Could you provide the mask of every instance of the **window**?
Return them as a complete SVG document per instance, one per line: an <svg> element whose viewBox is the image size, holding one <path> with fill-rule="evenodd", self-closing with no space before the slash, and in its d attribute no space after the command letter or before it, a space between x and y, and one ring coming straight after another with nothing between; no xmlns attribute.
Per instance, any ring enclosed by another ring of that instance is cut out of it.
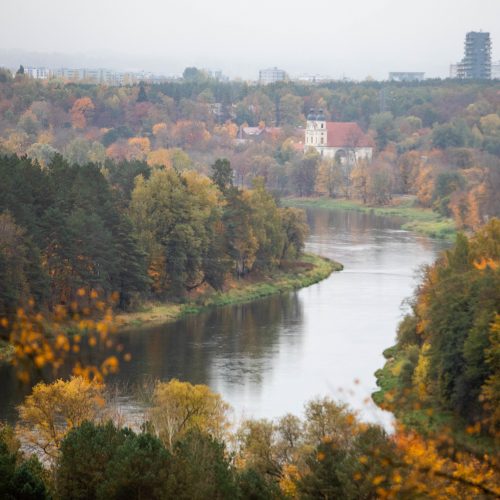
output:
<svg viewBox="0 0 500 500"><path fill-rule="evenodd" d="M324 126L323 122L322 124L321 122L321 128L325 127Z"/></svg>
<svg viewBox="0 0 500 500"><path fill-rule="evenodd" d="M321 140L321 144L323 144L324 140L322 136Z"/></svg>

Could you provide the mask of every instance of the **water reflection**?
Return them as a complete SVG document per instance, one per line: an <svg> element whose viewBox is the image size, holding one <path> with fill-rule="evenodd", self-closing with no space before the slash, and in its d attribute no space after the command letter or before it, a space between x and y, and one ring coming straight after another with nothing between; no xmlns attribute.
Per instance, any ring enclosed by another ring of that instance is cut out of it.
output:
<svg viewBox="0 0 500 500"><path fill-rule="evenodd" d="M294 293L285 294L247 304L221 308L171 324L121 333L118 339L132 355L131 362L124 365L112 381L132 385L145 379L167 380L173 377L193 382L208 384L234 406L238 414L273 417L289 412L300 413L305 401L316 395L331 395L346 401L361 411L365 419L382 420L382 414L364 401L375 387L374 371L383 365L382 351L393 343L396 327L402 313L400 305L403 299L411 294L415 281L415 270L422 264L431 262L444 244L399 229L399 220L367 213L334 211L315 209L308 212L311 233L307 246L308 250L343 262L345 270L318 284ZM3 367L0 371L0 418L13 418L15 404L21 401L26 391L18 385L10 369ZM84 354L95 361L105 358L106 353L94 350ZM353 394L347 390L354 387Z"/></svg>

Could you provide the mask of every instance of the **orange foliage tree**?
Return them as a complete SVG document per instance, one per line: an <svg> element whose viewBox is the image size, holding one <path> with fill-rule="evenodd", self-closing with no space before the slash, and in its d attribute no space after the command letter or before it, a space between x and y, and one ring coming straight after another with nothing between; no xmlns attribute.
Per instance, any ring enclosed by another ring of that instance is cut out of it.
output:
<svg viewBox="0 0 500 500"><path fill-rule="evenodd" d="M90 97L83 97L76 100L73 105L70 111L71 118L73 127L76 129L82 129L86 128L87 124L87 120L95 108L94 104Z"/></svg>

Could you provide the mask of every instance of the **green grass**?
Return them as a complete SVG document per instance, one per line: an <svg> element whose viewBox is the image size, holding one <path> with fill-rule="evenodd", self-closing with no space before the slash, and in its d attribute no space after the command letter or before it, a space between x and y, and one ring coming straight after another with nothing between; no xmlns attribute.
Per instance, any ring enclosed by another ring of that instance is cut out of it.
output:
<svg viewBox="0 0 500 500"><path fill-rule="evenodd" d="M340 210L351 210L383 216L399 217L403 220L401 224L402 229L408 230L436 238L447 239L451 239L455 237L456 233L456 227L452 219L443 217L430 209L422 208L415 205L415 197L408 196L396 199L393 205L389 206L375 206L365 205L359 200L334 199L325 197L315 198L286 198L282 199L283 205L304 208L315 207L320 208Z"/></svg>
<svg viewBox="0 0 500 500"><path fill-rule="evenodd" d="M123 329L135 328L145 324L160 324L175 321L187 315L199 313L213 307L220 307L228 305L246 303L272 295L283 293L312 285L328 277L332 272L343 270L343 265L329 259L310 254L303 254L298 262L289 263L288 270L276 270L268 274L260 276L258 280L242 279L234 282L228 290L220 292L209 292L183 304L166 303L152 304L144 304L136 311L118 315L117 320Z"/></svg>

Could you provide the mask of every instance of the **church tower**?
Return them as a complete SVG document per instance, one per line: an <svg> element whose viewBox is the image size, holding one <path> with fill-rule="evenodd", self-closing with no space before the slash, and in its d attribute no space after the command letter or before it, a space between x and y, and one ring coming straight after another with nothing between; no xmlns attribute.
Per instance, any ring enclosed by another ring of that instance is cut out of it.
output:
<svg viewBox="0 0 500 500"><path fill-rule="evenodd" d="M305 140L305 151L310 147L314 147L320 151L322 148L327 146L327 134L326 119L322 109L317 112L312 108L307 116Z"/></svg>

